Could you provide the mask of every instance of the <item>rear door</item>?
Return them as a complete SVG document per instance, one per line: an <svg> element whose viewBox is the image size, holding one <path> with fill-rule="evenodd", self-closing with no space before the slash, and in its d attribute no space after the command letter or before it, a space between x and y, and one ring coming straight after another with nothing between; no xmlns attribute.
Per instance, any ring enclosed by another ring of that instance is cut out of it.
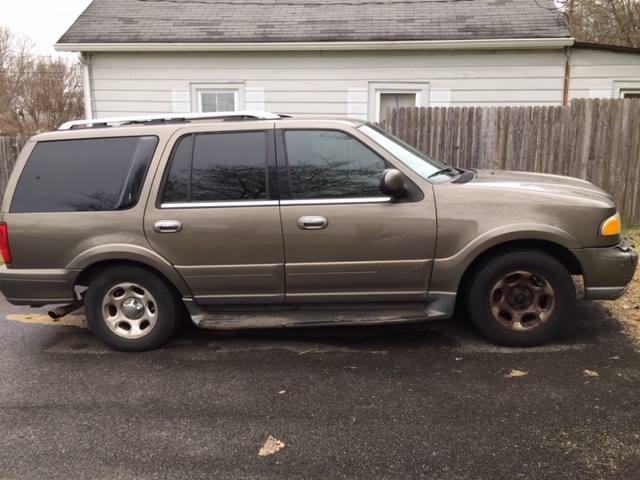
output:
<svg viewBox="0 0 640 480"><path fill-rule="evenodd" d="M281 210L285 246L287 303L425 301L436 241L436 216L432 188L419 188L415 174L400 164L394 164L387 153L353 128L337 129L334 123L323 128L309 129L291 121L285 130L278 130L278 159L281 184ZM411 194L400 200L395 200L381 194L379 186L385 168L399 168L404 174Z"/></svg>
<svg viewBox="0 0 640 480"><path fill-rule="evenodd" d="M145 230L151 246L173 264L191 289L198 304L214 304L280 303L284 301L284 264L282 232L275 183L272 179L275 167L273 122L249 122L245 125L222 125L213 132L201 126L181 130L172 140L173 145L162 165L165 173L157 175L153 191L159 193L150 197L145 220Z"/></svg>

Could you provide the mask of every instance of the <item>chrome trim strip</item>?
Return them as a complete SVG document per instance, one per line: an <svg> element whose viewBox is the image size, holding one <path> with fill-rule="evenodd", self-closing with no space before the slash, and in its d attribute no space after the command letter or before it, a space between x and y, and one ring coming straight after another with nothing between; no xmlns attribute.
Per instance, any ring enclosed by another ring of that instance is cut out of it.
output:
<svg viewBox="0 0 640 480"><path fill-rule="evenodd" d="M391 197L362 197L360 198L346 198L324 199L294 200L283 200L280 202L282 206L325 205L357 204L389 203L390 203L392 199Z"/></svg>
<svg viewBox="0 0 640 480"><path fill-rule="evenodd" d="M391 202L392 197L364 197L360 198L346 198L324 199L296 200L283 200L279 202L274 200L260 201L240 201L218 202L193 202L165 203L161 205L160 209L186 209L209 208L223 208L246 207L289 206L320 205L364 204L373 204L378 203L382 204Z"/></svg>
<svg viewBox="0 0 640 480"><path fill-rule="evenodd" d="M173 203L165 203L161 205L161 209L189 209L212 208L223 208L246 207L256 207L279 206L279 201L243 201L215 202L195 202Z"/></svg>

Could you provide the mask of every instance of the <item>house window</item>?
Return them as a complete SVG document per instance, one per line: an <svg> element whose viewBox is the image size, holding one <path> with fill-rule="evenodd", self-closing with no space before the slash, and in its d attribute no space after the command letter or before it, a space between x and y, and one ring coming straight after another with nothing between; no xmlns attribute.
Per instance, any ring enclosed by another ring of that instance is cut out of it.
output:
<svg viewBox="0 0 640 480"><path fill-rule="evenodd" d="M214 112L220 112L244 110L245 104L244 84L240 83L230 83L226 84L191 84L191 110L194 112L201 112L205 113Z"/></svg>
<svg viewBox="0 0 640 480"><path fill-rule="evenodd" d="M198 109L199 112L214 112L237 111L237 91L211 90L198 90Z"/></svg>
<svg viewBox="0 0 640 480"><path fill-rule="evenodd" d="M389 108L407 107L428 106L429 102L429 83L407 83L371 82L369 85L369 120L378 122L383 119L386 113Z"/></svg>
<svg viewBox="0 0 640 480"><path fill-rule="evenodd" d="M614 94L615 98L635 99L640 98L640 79L633 79L629 80L622 80L624 81L616 80L614 82Z"/></svg>
<svg viewBox="0 0 640 480"><path fill-rule="evenodd" d="M416 97L416 93L381 93L380 98L380 107L381 113L385 112L387 108L412 107L417 106Z"/></svg>

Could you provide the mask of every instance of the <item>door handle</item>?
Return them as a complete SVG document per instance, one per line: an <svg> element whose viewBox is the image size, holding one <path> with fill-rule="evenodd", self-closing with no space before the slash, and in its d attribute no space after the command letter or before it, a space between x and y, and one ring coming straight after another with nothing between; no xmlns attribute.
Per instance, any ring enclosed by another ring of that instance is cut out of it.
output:
<svg viewBox="0 0 640 480"><path fill-rule="evenodd" d="M299 218L297 223L299 228L305 230L319 230L327 228L328 224L327 218L320 216L303 216Z"/></svg>
<svg viewBox="0 0 640 480"><path fill-rule="evenodd" d="M174 220L164 220L158 221L154 224L154 231L158 233L176 233L181 231L183 227L182 222Z"/></svg>

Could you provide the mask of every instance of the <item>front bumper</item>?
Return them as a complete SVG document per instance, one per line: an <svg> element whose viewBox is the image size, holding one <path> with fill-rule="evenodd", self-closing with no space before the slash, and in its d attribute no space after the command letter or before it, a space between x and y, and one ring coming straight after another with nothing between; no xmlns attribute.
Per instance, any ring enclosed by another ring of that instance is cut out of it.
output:
<svg viewBox="0 0 640 480"><path fill-rule="evenodd" d="M624 240L618 246L603 248L594 248L574 250L574 253L581 265L583 273L586 299L613 300L620 298L626 291L634 275L638 262L638 255L628 241Z"/></svg>
<svg viewBox="0 0 640 480"><path fill-rule="evenodd" d="M74 286L79 270L55 269L12 269L2 265L0 269L0 290L11 304L18 305L42 306L44 305L70 303L75 301Z"/></svg>

